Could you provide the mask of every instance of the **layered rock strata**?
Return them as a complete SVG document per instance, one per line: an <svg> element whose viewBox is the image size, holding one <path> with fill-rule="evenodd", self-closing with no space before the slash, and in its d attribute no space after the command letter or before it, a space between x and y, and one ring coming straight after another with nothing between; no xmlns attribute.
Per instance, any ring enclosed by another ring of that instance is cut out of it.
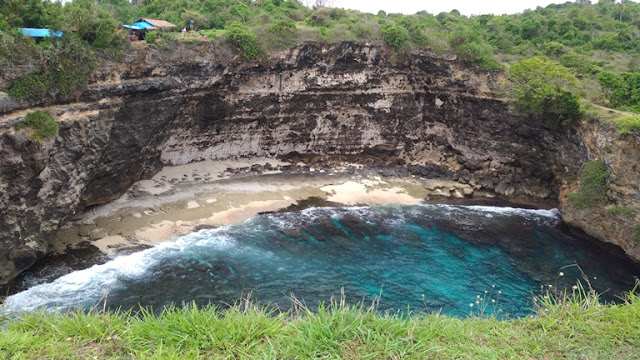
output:
<svg viewBox="0 0 640 360"><path fill-rule="evenodd" d="M589 159L602 159L607 165L608 169L607 188L607 204L594 206L584 209L577 209L566 198L568 193L574 190L576 186L561 187L560 195L562 212L564 221L603 242L608 243L621 247L628 256L636 261L640 261L640 139L633 134L620 134L620 130L607 123L585 122L578 128L589 155Z"/></svg>
<svg viewBox="0 0 640 360"><path fill-rule="evenodd" d="M381 47L344 43L331 45L305 44L254 62L243 61L224 48L205 43L197 47L182 45L172 51L147 48L129 51L121 61L103 63L87 88L73 100L45 106L56 118L61 129L56 137L40 143L32 142L12 127L36 107L0 96L0 271L0 282L11 278L47 253L49 242L63 223L85 208L115 200L136 181L150 177L165 165L183 164L201 160L231 158L241 156L351 156L396 175L406 173L459 183L453 195L469 197L478 194L501 196L515 202L556 206L563 198L558 173L576 174L583 163L595 155L585 143L583 130L549 131L536 121L512 110L499 94L500 75L463 67L451 57L420 53L402 56L393 62Z"/></svg>

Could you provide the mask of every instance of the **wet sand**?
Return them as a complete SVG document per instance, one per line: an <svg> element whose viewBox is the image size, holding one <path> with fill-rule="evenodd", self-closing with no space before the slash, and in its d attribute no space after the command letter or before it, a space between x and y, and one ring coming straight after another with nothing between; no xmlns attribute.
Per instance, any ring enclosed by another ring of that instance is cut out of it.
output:
<svg viewBox="0 0 640 360"><path fill-rule="evenodd" d="M52 243L51 253L8 284L0 287L0 294L9 295L43 282L49 282L67 273L105 262L117 255L132 253L204 228L211 228L244 221L261 213L270 212L295 211L314 206L349 206L358 205L439 203L497 205L514 205L501 198L468 185L446 180L426 179L410 175L401 177L380 177L380 168L369 168L353 163L335 163L316 168L302 163L294 164L267 158L253 158L221 161L207 161L178 166L166 167L151 179L137 182L120 199L80 214L59 231Z"/></svg>
<svg viewBox="0 0 640 360"><path fill-rule="evenodd" d="M121 198L111 203L91 209L59 232L53 243L54 252L62 254L70 249L89 244L95 246L104 254L111 255L148 247L160 242L169 240L203 228L210 228L244 221L260 213L282 210L310 198L318 198L342 205L368 205L388 203L407 204L419 204L427 196L434 193L424 181L411 177L382 180L379 176L353 175L340 170L308 169L301 173L284 173L277 169L282 166L296 166L271 159L254 158L223 161L207 161L180 166L166 167L151 179L138 182ZM251 167L261 169L256 172L246 172ZM349 166L362 166L355 164L344 164L344 170ZM238 173L238 168L246 171Z"/></svg>

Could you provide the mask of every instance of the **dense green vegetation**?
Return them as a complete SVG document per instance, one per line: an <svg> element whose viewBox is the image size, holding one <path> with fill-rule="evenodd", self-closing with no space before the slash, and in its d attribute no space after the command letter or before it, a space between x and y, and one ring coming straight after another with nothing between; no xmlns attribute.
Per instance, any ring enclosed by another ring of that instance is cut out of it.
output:
<svg viewBox="0 0 640 360"><path fill-rule="evenodd" d="M232 44L236 46L245 58L250 59L254 59L262 55L263 51L258 42L255 34L247 29L241 22L234 22L227 27L227 31L225 35L226 39Z"/></svg>
<svg viewBox="0 0 640 360"><path fill-rule="evenodd" d="M59 39L51 39L40 42L36 47L38 55L41 56L40 63L40 71L30 74L24 74L15 80L12 87L7 91L12 97L23 100L35 101L48 97L64 97L69 95L86 84L98 63L95 55L87 44L72 34Z"/></svg>
<svg viewBox="0 0 640 360"><path fill-rule="evenodd" d="M151 32L147 34L145 38L146 43L150 44L154 44L156 42L158 35L158 33L156 32Z"/></svg>
<svg viewBox="0 0 640 360"><path fill-rule="evenodd" d="M16 79L7 91L13 98L35 102L47 98L64 98L86 85L92 72L99 63L97 52L102 56L117 53L124 48L124 35L119 29L119 24L110 13L90 0L78 0L68 3L63 7L60 3L37 0L5 0L0 8L0 66L5 67L28 64L33 65L35 71L27 71ZM64 36L60 38L49 38L36 42L18 32L14 27L26 27L45 28L64 31Z"/></svg>
<svg viewBox="0 0 640 360"><path fill-rule="evenodd" d="M610 106L626 109L640 113L640 71L631 73L631 72L614 73L609 71L605 71L597 74L597 79L604 91L604 96L608 99Z"/></svg>
<svg viewBox="0 0 640 360"><path fill-rule="evenodd" d="M191 305L181 308L167 308L160 315L144 312L137 314L80 311L57 315L42 313L26 313L11 321L5 321L0 336L0 356L4 359L200 359L208 358L279 359L312 359L325 358L340 359L510 359L514 358L543 359L581 358L586 359L636 359L640 348L640 297L631 294L625 303L617 305L601 305L596 296L579 288L572 293L555 296L546 295L538 298L539 309L533 317L503 321L490 317L471 316L467 320L434 314L405 317L379 314L362 306L346 307L337 302L312 312L304 308L297 312L282 314L255 307L246 303L222 311L212 307L201 309Z"/></svg>
<svg viewBox="0 0 640 360"><path fill-rule="evenodd" d="M640 25L640 4L625 0L621 2L581 0L537 8L513 15L484 15L467 17L454 10L447 13L433 14L421 12L412 15L388 14L382 11L375 15L349 10L319 6L308 8L297 0L144 0L131 2L127 0L76 0L62 3L37 0L4 0L0 10L0 66L24 63L26 58L37 63L42 71L26 74L17 80L9 91L13 97L35 101L45 97L64 97L87 81L86 75L105 54L117 54L125 44L121 23L130 23L140 17L158 18L170 21L180 29L193 20L197 31L205 31L206 39L193 35L182 42L229 41L247 59L259 58L272 49L282 49L305 41L328 42L351 41L385 44L400 53L426 47L436 53L454 51L463 62L488 70L501 71L516 63L511 71L516 82L522 83L521 69L535 65L525 61L535 57L537 64L542 64L547 74L560 74L563 80L575 75L576 81L571 87L557 84L547 87L537 87L537 92L528 99L518 96L518 106L539 115L551 127L569 123L579 115L576 95L597 104L636 112L640 111ZM13 31L14 27L43 27L64 30L68 39L47 40L48 45L36 44ZM49 54L58 42L75 47L77 51L67 51L76 64L88 64L84 69L50 63ZM161 40L182 39L179 35L166 34ZM48 69L60 69L54 74L49 76ZM81 58L75 57L80 53L86 54Z"/></svg>
<svg viewBox="0 0 640 360"><path fill-rule="evenodd" d="M515 105L529 113L541 115L549 128L555 129L560 125L569 125L581 115L579 97L571 91L577 86L577 79L569 70L561 65L557 65L550 61L539 57L532 58L523 60L519 63L510 66L510 78L513 84L511 91L515 99Z"/></svg>
<svg viewBox="0 0 640 360"><path fill-rule="evenodd" d="M29 139L33 141L40 142L56 135L59 129L58 125L49 112L42 110L38 110L33 112L28 113L23 121L16 125L16 130L27 129Z"/></svg>
<svg viewBox="0 0 640 360"><path fill-rule="evenodd" d="M579 191L570 195L569 199L574 206L579 209L583 209L595 206L602 205L606 202L607 198L606 194L608 190L607 179L609 174L609 170L606 164L601 160L594 160L586 163L582 166L580 173L580 187Z"/></svg>

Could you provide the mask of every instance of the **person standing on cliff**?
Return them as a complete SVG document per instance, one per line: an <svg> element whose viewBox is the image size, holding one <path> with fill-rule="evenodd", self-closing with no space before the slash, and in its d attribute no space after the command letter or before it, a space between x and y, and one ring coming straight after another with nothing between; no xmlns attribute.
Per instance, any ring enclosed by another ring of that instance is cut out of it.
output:
<svg viewBox="0 0 640 360"><path fill-rule="evenodd" d="M183 39L184 38L186 33L186 27L183 27L182 31L181 29L182 35Z"/></svg>
<svg viewBox="0 0 640 360"><path fill-rule="evenodd" d="M194 29L194 21L192 20L190 20L190 31L193 31Z"/></svg>

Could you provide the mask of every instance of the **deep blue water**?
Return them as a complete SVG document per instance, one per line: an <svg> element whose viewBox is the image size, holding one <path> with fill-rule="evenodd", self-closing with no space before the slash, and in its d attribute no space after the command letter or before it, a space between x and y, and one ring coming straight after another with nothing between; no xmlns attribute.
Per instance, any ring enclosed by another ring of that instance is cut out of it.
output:
<svg viewBox="0 0 640 360"><path fill-rule="evenodd" d="M66 275L49 284L42 284L6 299L6 307L13 310L29 309L38 306L70 308L80 306L87 308L105 300L110 308L152 307L157 310L168 304L194 301L200 304L231 304L250 293L253 300L287 309L293 305L289 297L292 293L312 309L321 301L328 302L332 296L338 297L343 288L348 304L363 301L368 304L381 294L378 309L382 311L437 311L462 317L478 309L477 299L487 291L487 312L497 310L514 317L531 314L533 295L540 293L540 286L557 288L570 287L582 276L576 266L564 268L577 262L589 277L597 291L607 291L609 299L631 287L615 281L609 273L616 262L578 249L573 238L559 230L560 219L557 211L465 206L429 205L408 206L386 205L369 207L335 208L315 208L296 212L258 216L240 224L200 231L135 254L120 257L108 263Z"/></svg>

